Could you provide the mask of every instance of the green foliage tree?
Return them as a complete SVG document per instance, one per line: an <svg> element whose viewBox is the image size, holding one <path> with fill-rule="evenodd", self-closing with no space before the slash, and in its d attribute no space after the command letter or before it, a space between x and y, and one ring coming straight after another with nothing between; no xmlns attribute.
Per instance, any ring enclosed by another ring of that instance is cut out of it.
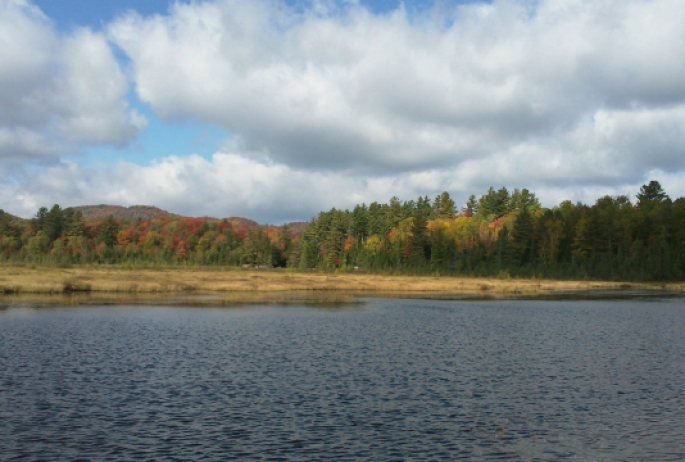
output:
<svg viewBox="0 0 685 462"><path fill-rule="evenodd" d="M45 232L41 230L37 232L34 236L29 239L26 247L29 255L35 259L39 259L46 256L50 248L50 243L47 236Z"/></svg>
<svg viewBox="0 0 685 462"><path fill-rule="evenodd" d="M649 203L660 202L668 198L668 197L658 181L652 180L647 185L643 185L640 189L640 192L636 196L638 200L638 205L643 206Z"/></svg>
<svg viewBox="0 0 685 462"><path fill-rule="evenodd" d="M113 248L116 243L117 245L117 238L119 231L119 225L113 217L113 215L109 215L107 219L104 222L98 237L100 242L104 242L108 248Z"/></svg>
<svg viewBox="0 0 685 462"><path fill-rule="evenodd" d="M369 211L365 204L355 206L352 214L351 229L351 233L358 243L362 243L365 238L369 236Z"/></svg>
<svg viewBox="0 0 685 462"><path fill-rule="evenodd" d="M512 253L514 263L518 265L522 265L530 262L531 258L534 233L534 228L533 217L526 207L517 213L512 232Z"/></svg>
<svg viewBox="0 0 685 462"><path fill-rule="evenodd" d="M288 259L291 254L293 249L292 238L290 228L287 224L282 226L278 233L278 251L277 265L281 267L286 267Z"/></svg>
<svg viewBox="0 0 685 462"><path fill-rule="evenodd" d="M42 206L32 220L17 220L0 209L0 260L4 262L59 262L82 263L101 261L112 263L284 266L303 269L360 267L368 271L432 272L473 276L527 276L646 280L685 280L685 197L671 201L656 180L641 188L635 207L626 196L603 196L592 205L564 201L552 209L542 208L534 193L527 190L490 189L478 200L472 194L464 210L472 213L455 216L454 204L448 193L439 194L432 203L427 196L403 202L394 196L389 202L355 206L353 211L333 209L321 213L298 235L293 235L287 226L279 228L237 223L233 220L191 219L180 217L159 217L153 220L115 220L111 215L105 220L85 220L80 211L55 205L49 210Z"/></svg>
<svg viewBox="0 0 685 462"><path fill-rule="evenodd" d="M45 226L47 218L48 213L48 209L45 207L40 207L34 218L31 221L31 226L32 230L36 233L43 230Z"/></svg>
<svg viewBox="0 0 685 462"><path fill-rule="evenodd" d="M441 194L435 198L434 205L434 215L436 218L449 219L454 218L455 214L455 203L452 199L449 193L445 191Z"/></svg>
<svg viewBox="0 0 685 462"><path fill-rule="evenodd" d="M510 212L517 212L522 209L526 208L530 211L534 211L540 208L540 204L535 194L530 192L528 189L525 188L520 191L516 188L509 199L508 210Z"/></svg>
<svg viewBox="0 0 685 462"><path fill-rule="evenodd" d="M478 212L478 202L475 195L470 195L463 209L464 212L468 212L469 213L474 214Z"/></svg>
<svg viewBox="0 0 685 462"><path fill-rule="evenodd" d="M510 197L507 188L503 187L497 191L492 187L490 187L487 193L480 198L478 202L478 212L492 220L502 217L510 211Z"/></svg>
<svg viewBox="0 0 685 462"><path fill-rule="evenodd" d="M46 234L49 241L53 242L61 236L65 229L65 220L63 212L59 205L55 204L45 216L42 227Z"/></svg>
<svg viewBox="0 0 685 462"><path fill-rule="evenodd" d="M407 245L409 253L408 258L408 265L414 268L424 267L426 260L427 243L427 219L424 211L421 211L414 216L412 222L411 233L407 241Z"/></svg>

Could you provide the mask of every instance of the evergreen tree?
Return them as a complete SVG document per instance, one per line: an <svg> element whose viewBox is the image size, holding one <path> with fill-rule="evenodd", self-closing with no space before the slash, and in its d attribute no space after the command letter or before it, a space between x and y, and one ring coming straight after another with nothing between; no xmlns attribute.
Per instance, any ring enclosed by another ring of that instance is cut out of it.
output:
<svg viewBox="0 0 685 462"><path fill-rule="evenodd" d="M78 210L74 211L75 210L69 208L64 211L71 211L70 213L66 213L65 220L65 225L66 229L65 231L68 236L81 236L85 235L86 231L85 223L83 217L82 211Z"/></svg>
<svg viewBox="0 0 685 462"><path fill-rule="evenodd" d="M341 252L343 247L343 236L338 227L333 227L329 232L328 237L325 242L326 253L325 262L327 268L335 268L338 266Z"/></svg>
<svg viewBox="0 0 685 462"><path fill-rule="evenodd" d="M442 227L436 228L431 237L430 258L430 266L432 271L448 270L453 262L456 251L454 240L449 238Z"/></svg>
<svg viewBox="0 0 685 462"><path fill-rule="evenodd" d="M445 191L440 195L436 197L434 204L435 214L437 218L448 219L454 218L455 214L455 202L451 198L449 193Z"/></svg>
<svg viewBox="0 0 685 462"><path fill-rule="evenodd" d="M508 191L506 187L502 187L501 189L497 191L496 199L495 204L495 209L494 213L498 218L503 216L510 211L509 205L510 201L510 196Z"/></svg>
<svg viewBox="0 0 685 462"><path fill-rule="evenodd" d="M409 253L408 259L411 266L415 268L423 266L426 260L426 254L427 238L426 234L427 230L427 219L424 213L420 212L413 218L412 222L411 233L407 242Z"/></svg>
<svg viewBox="0 0 685 462"><path fill-rule="evenodd" d="M531 255L534 233L534 227L533 218L528 209L524 208L517 213L512 232L512 239L513 237L512 247L514 263L521 265L529 263Z"/></svg>
<svg viewBox="0 0 685 462"><path fill-rule="evenodd" d="M596 249L597 221L591 209L584 208L580 218L576 225L575 234L573 245L573 254L581 263L590 264L594 258Z"/></svg>
<svg viewBox="0 0 685 462"><path fill-rule="evenodd" d="M508 190L504 187L497 191L495 191L493 187L490 187L485 195L482 196L478 202L478 210L483 216L493 220L503 216L509 211L510 201Z"/></svg>
<svg viewBox="0 0 685 462"><path fill-rule="evenodd" d="M641 207L649 203L660 202L668 198L668 197L658 181L651 180L649 184L644 185L640 188L640 192L637 194L638 204Z"/></svg>
<svg viewBox="0 0 685 462"><path fill-rule="evenodd" d="M365 204L355 206L355 207L352 213L351 228L351 234L360 244L369 234L369 212Z"/></svg>
<svg viewBox="0 0 685 462"><path fill-rule="evenodd" d="M50 242L53 242L61 236L65 228L65 222L62 210L59 205L55 204L46 215L44 221L43 228Z"/></svg>
<svg viewBox="0 0 685 462"><path fill-rule="evenodd" d="M292 237L290 231L290 227L286 224L281 227L279 231L279 251L277 261L279 267L283 267L287 266L288 259L292 253Z"/></svg>
<svg viewBox="0 0 685 462"><path fill-rule="evenodd" d="M43 230L45 226L48 213L48 209L45 207L41 207L38 211L35 216L31 221L31 227L35 234L36 233Z"/></svg>
<svg viewBox="0 0 685 462"><path fill-rule="evenodd" d="M113 215L109 215L103 224L100 232L99 237L100 242L104 242L108 248L113 248L115 244L116 246L119 229L119 225L117 221L113 218Z"/></svg>
<svg viewBox="0 0 685 462"><path fill-rule="evenodd" d="M509 235L510 237L509 231L507 226L504 226L498 234L497 245L497 263L500 270L508 267L509 265L511 249Z"/></svg>
<svg viewBox="0 0 685 462"><path fill-rule="evenodd" d="M537 210L540 206L539 202L534 193L532 193L527 189L525 188L520 191L515 189L508 201L507 207L509 212L517 212L522 209L527 208L531 211Z"/></svg>
<svg viewBox="0 0 685 462"><path fill-rule="evenodd" d="M474 214L478 212L478 202L475 195L470 195L463 210L464 212L468 212L469 213Z"/></svg>
<svg viewBox="0 0 685 462"><path fill-rule="evenodd" d="M386 224L386 229L385 234L398 225L402 221L407 217L406 212L403 207L401 202L397 197L393 196L388 204Z"/></svg>
<svg viewBox="0 0 685 462"><path fill-rule="evenodd" d="M319 251L319 242L317 238L317 230L316 232L317 225L316 220L312 220L300 238L298 255L299 263L298 267L302 270L316 267L318 263Z"/></svg>
<svg viewBox="0 0 685 462"><path fill-rule="evenodd" d="M424 213L425 217L430 217L432 209L431 202L428 196L422 196L424 197L419 197L416 203L416 213Z"/></svg>

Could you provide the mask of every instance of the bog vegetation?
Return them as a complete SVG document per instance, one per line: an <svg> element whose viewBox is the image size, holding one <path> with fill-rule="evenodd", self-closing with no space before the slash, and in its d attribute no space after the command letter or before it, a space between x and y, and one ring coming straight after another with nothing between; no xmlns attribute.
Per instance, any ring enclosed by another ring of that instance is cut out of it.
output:
<svg viewBox="0 0 685 462"><path fill-rule="evenodd" d="M48 264L104 263L142 266L159 265L280 266L302 269L320 268L400 273L498 277L502 279L513 277L625 280L682 280L685 275L685 198L670 200L658 182L653 181L641 188L634 203L626 196L599 198L593 206L565 201L552 208L542 208L534 193L527 190L490 189L478 199L473 194L462 209L458 209L447 191L431 200L427 197L402 202L394 196L387 204L358 205L352 211L332 209L321 213L301 232L294 233L287 225L280 227L260 226L253 222L236 225L226 220L169 216L152 219L85 219L80 211L55 205L51 209L41 208L32 220L17 220L0 210L0 258L6 262Z"/></svg>

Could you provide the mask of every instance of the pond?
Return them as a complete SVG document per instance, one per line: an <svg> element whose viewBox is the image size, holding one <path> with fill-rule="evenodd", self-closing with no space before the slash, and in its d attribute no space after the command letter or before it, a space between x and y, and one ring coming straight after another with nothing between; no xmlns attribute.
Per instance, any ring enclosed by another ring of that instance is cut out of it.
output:
<svg viewBox="0 0 685 462"><path fill-rule="evenodd" d="M259 460L513 460L629 460L652 461L685 460L685 305L682 298L640 297L614 300L503 300L485 301L365 299L364 303L239 305L229 307L135 306L124 305L60 307L5 306L0 312L0 452L4 460L33 461L114 460L118 461Z"/></svg>

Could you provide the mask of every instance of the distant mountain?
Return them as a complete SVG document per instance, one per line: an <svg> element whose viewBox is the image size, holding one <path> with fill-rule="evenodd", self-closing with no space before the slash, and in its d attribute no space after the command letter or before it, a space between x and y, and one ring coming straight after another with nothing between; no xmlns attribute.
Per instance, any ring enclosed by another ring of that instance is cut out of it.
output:
<svg viewBox="0 0 685 462"><path fill-rule="evenodd" d="M145 221L160 217L164 217L179 216L172 213L154 206L137 205L128 207L101 204L101 205L82 206L72 207L74 210L78 210L82 212L84 219L88 220L101 219L107 218L110 215L119 220L134 220L141 219Z"/></svg>
<svg viewBox="0 0 685 462"><path fill-rule="evenodd" d="M287 224L290 229L290 233L293 235L298 235L303 233L308 225L309 225L309 222L291 222Z"/></svg>
<svg viewBox="0 0 685 462"><path fill-rule="evenodd" d="M4 211L5 210L0 209L0 216L4 215L3 214L8 216L11 221L25 221L25 219L14 215Z"/></svg>
<svg viewBox="0 0 685 462"><path fill-rule="evenodd" d="M137 205L128 207L113 205L100 204L102 205L77 206L72 209L81 211L86 221L106 218L110 215L119 220L135 220L139 219L146 221L158 218L181 217L182 215L172 213L154 206ZM224 220L232 225L234 229L256 229L263 226L255 221L250 219L239 217L229 217ZM293 234L298 234L306 228L308 222L294 222L288 224ZM223 220L215 217L202 216L197 218L210 222Z"/></svg>
<svg viewBox="0 0 685 462"><path fill-rule="evenodd" d="M261 225L255 221L250 219L239 217L230 217L226 219L228 223L231 223L234 228L259 228Z"/></svg>

